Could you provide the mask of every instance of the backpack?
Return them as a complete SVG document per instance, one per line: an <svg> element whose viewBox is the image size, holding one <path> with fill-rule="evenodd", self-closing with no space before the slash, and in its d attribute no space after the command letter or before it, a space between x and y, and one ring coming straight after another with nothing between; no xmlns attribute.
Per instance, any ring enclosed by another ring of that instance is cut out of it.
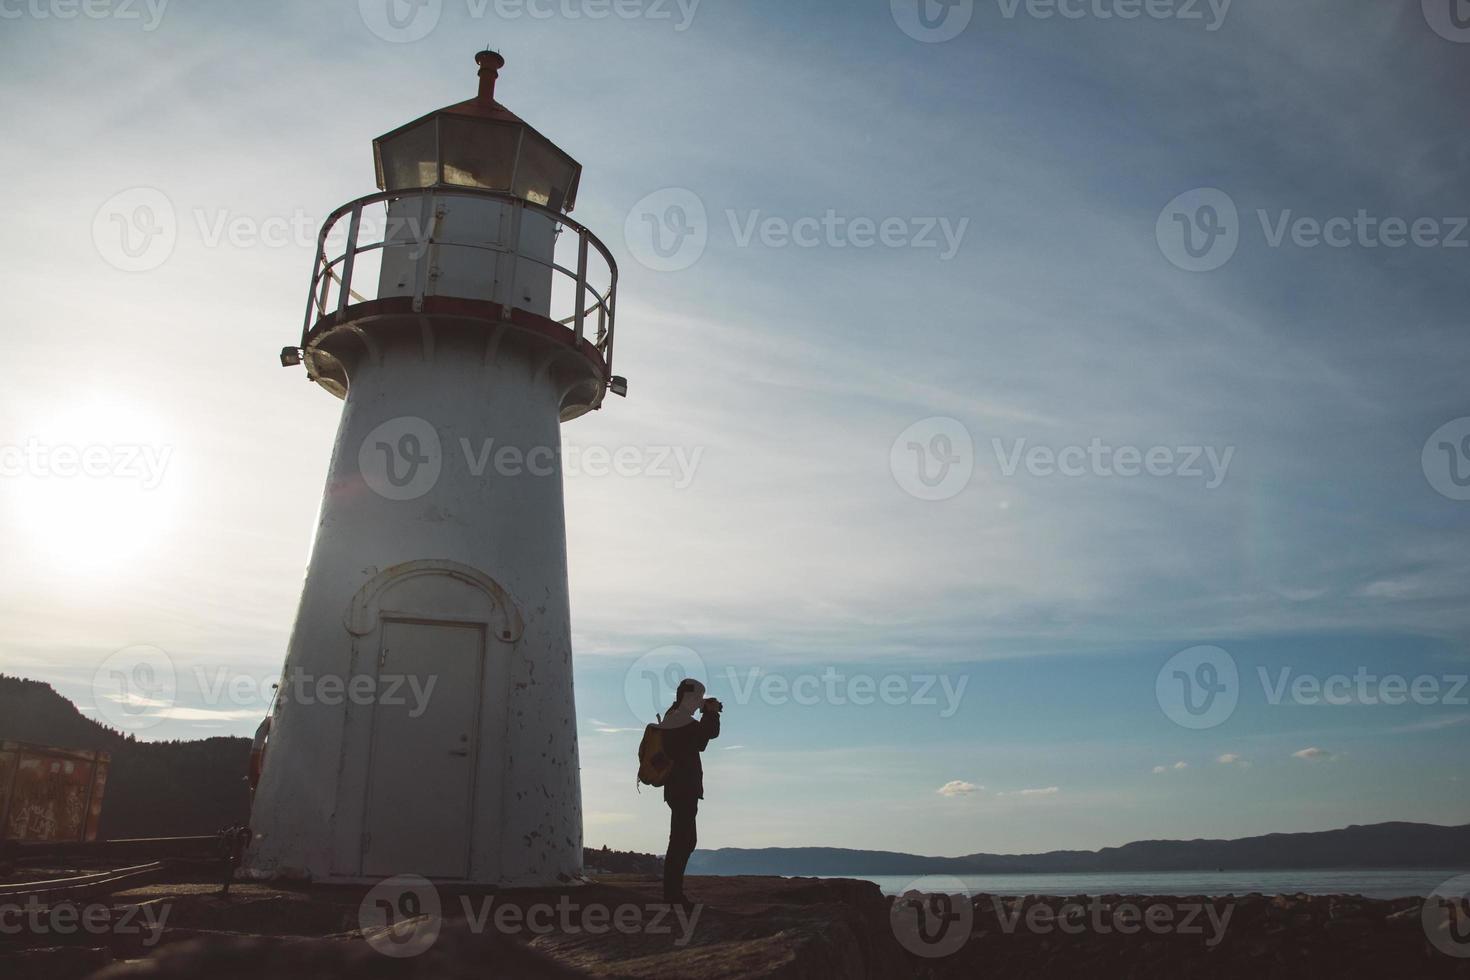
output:
<svg viewBox="0 0 1470 980"><path fill-rule="evenodd" d="M653 724L648 724L645 729L638 751L639 766L637 778L638 783L658 787L664 786L675 765L665 748L663 730Z"/></svg>

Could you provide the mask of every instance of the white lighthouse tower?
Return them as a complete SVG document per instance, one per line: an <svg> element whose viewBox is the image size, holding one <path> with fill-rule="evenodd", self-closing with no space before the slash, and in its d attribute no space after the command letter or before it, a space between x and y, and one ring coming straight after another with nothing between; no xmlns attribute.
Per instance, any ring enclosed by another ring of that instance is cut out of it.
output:
<svg viewBox="0 0 1470 980"><path fill-rule="evenodd" d="M447 881L537 886L573 880L582 868L582 824L573 687L559 425L600 406L606 390L625 393L625 382L611 375L617 266L600 240L571 218L581 165L494 99L501 56L481 51L478 97L412 121L374 141L379 191L334 211L322 229L301 342L281 357L344 402L320 515L253 806L246 874L359 882L407 872Z"/></svg>

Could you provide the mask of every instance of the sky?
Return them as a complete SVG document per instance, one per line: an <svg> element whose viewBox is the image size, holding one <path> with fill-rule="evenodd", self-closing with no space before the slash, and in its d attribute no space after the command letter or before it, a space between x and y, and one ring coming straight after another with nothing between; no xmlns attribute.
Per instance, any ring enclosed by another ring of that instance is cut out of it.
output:
<svg viewBox="0 0 1470 980"><path fill-rule="evenodd" d="M454 0L223 4L169 0L0 0L4 194L0 428L0 671L47 681L103 722L118 714L96 691L120 651L156 647L178 675L175 697L147 714L147 739L250 734L266 711L294 616L341 404L276 360L297 339L317 228L332 208L374 190L371 138L475 92L473 52L488 42L507 57L496 95L585 166L575 215L607 244L620 265L617 365L631 392L562 430L569 452L631 452L623 473L587 464L566 476L569 557L586 842L661 852L664 804L632 785L637 737L655 709L648 673L697 672L726 706L723 733L707 752L701 847L826 845L944 854L1106 847L1145 838L1233 837L1392 820L1470 823L1463 745L1470 732L1470 396L1466 393L1470 146L1459 98L1470 78L1470 34L1444 2L911 0L778 3L771 0ZM68 475L66 448L94 452L97 472Z"/></svg>

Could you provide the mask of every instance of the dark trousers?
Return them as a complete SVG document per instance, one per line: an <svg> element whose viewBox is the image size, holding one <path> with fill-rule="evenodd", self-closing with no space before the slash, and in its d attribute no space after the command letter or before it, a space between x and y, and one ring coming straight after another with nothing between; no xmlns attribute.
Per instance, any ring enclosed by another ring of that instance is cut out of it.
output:
<svg viewBox="0 0 1470 980"><path fill-rule="evenodd" d="M698 806L698 796L675 795L665 799L671 811L670 837L664 864L663 881L664 900L672 902L683 900L683 880L687 863L697 844L696 818Z"/></svg>

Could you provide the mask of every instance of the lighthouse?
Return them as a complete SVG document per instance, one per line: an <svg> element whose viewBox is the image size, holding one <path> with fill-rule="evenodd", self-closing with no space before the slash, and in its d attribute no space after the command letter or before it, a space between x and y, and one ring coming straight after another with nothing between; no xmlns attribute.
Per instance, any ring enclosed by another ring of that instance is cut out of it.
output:
<svg viewBox="0 0 1470 980"><path fill-rule="evenodd" d="M320 232L300 343L284 350L280 359L341 400L341 415L300 601L258 771L245 873L353 883L412 873L435 880L522 886L573 882L582 868L582 823L570 632L560 424L599 408L607 391L627 391L612 371L617 269L610 252L590 231L571 218L582 168L573 158L495 99L502 56L481 51L477 96L402 125L373 142L378 190L331 213Z"/></svg>

